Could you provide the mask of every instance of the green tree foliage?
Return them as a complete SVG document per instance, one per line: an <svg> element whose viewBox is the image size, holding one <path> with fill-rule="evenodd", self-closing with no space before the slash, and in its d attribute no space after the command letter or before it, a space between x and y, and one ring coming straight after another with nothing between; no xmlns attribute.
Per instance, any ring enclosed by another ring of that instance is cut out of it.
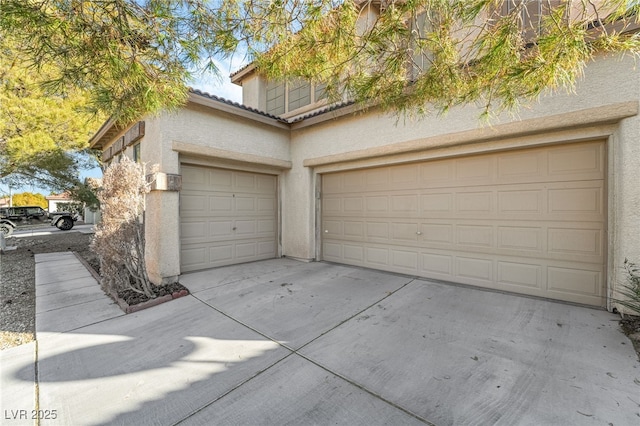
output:
<svg viewBox="0 0 640 426"><path fill-rule="evenodd" d="M534 99L547 89L572 88L587 62L600 52L640 52L640 42L635 31L640 1L631 0L233 0L0 0L0 31L17 39L20 57L27 58L36 70L51 65L57 72L48 79L48 87L57 93L71 86L89 90L91 105L120 121L134 120L143 114L181 105L187 97L186 85L197 69L216 70L211 58L244 50L268 78L300 78L325 82L334 99L348 99L402 111L445 110L454 105L471 103L508 108L516 108L520 99Z"/></svg>
<svg viewBox="0 0 640 426"><path fill-rule="evenodd" d="M96 131L105 116L88 112L86 108L88 103L87 92L74 88L57 93L49 93L40 83L41 79L54 75L56 71L51 65L43 65L39 74L27 67L16 54L15 46L8 37L0 43L0 103L2 107L0 111L0 178L6 178L13 187L27 184L47 188L57 192L82 190L83 185L79 180L79 171L84 168L94 167L98 164L87 151L89 137Z"/></svg>
<svg viewBox="0 0 640 426"><path fill-rule="evenodd" d="M81 216L84 215L84 209L82 203L74 202L66 202L62 203L56 203L56 212L67 212L74 213Z"/></svg>
<svg viewBox="0 0 640 426"><path fill-rule="evenodd" d="M48 202L45 197L45 196L39 193L24 192L13 195L12 199L13 201L13 206L19 207L20 206L39 206L45 209L49 208L48 207Z"/></svg>
<svg viewBox="0 0 640 426"><path fill-rule="evenodd" d="M565 89L571 90L587 63L601 52L626 52L637 56L640 51L640 39L633 29L637 28L639 6L637 1L617 0L389 0L381 3L387 7L379 15L373 1L343 2L337 7L324 6L316 11L306 10L307 19L295 24L301 28L296 32L290 21L283 25L292 35L272 45L268 51L257 58L260 67L268 76L290 75L333 83L328 88L335 98L346 98L395 110L424 112L430 108L441 111L460 104L479 103L486 111L517 108L521 100L533 100L546 90Z"/></svg>
<svg viewBox="0 0 640 426"><path fill-rule="evenodd" d="M184 103L187 97L186 85L193 69L206 68L213 56L233 49L236 45L230 27L224 27L216 14L215 2L196 0L169 1L165 0L115 0L93 1L65 0L1 0L0 5L0 30L16 39L20 48L20 56L28 59L37 71L45 65L52 65L58 72L46 80L47 86L56 93L70 86L88 88L91 93L91 105L121 121L132 120L147 112L154 112Z"/></svg>

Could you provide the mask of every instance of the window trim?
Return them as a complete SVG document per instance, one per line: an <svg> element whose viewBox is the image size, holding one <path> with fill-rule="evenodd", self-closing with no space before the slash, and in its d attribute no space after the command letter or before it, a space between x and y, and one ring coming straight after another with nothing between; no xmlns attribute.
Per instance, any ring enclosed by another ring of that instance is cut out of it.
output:
<svg viewBox="0 0 640 426"><path fill-rule="evenodd" d="M298 115L317 108L327 104L326 91L324 97L320 99L316 99L316 88L320 84L308 82L310 94L309 93L310 102L300 107L289 110L289 100L290 84L294 83L287 81L283 83L284 89L284 112L280 114L276 114L265 107L265 113L279 116L280 117L287 118ZM266 88L265 93L268 93L270 84L279 84L276 82L271 82L267 81L265 86ZM266 105L270 101L265 95Z"/></svg>

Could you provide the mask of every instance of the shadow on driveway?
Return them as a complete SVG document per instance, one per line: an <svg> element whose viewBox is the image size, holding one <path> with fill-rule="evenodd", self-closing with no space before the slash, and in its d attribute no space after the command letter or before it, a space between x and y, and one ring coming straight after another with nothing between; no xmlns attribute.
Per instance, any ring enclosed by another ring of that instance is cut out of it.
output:
<svg viewBox="0 0 640 426"><path fill-rule="evenodd" d="M193 294L138 313L114 317L63 332L38 326L38 358L39 408L58 410L58 423L75 424L471 424L582 424L593 421L606 424L635 424L640 417L640 365L628 339L618 329L616 315L600 310L446 284L393 274L324 263L300 263L285 258L186 274L180 280ZM14 377L28 382L34 372L28 363L16 369Z"/></svg>

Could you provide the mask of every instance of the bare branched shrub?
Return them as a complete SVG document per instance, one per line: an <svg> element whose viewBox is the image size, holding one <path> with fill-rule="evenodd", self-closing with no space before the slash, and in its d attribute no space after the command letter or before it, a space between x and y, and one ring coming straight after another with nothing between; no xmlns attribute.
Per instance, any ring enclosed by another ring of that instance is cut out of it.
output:
<svg viewBox="0 0 640 426"><path fill-rule="evenodd" d="M144 198L148 190L143 167L124 156L119 162L111 164L104 172L102 189L98 195L102 211L102 221L96 228L95 236L92 242L92 249L99 257L103 289L109 293L117 293L126 290L132 290L151 298L155 297L154 285L150 282L146 270L144 253L145 241L142 217L144 210Z"/></svg>

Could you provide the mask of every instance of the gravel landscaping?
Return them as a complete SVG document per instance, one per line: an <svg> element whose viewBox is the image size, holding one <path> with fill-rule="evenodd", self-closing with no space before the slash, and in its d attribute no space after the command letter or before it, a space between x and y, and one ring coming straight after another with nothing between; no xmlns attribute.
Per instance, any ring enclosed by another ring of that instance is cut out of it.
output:
<svg viewBox="0 0 640 426"><path fill-rule="evenodd" d="M85 260L87 265L95 271L99 271L99 260L96 254L88 249L94 234L85 234L71 230L67 232L57 232L52 235L11 237L6 240L8 246L16 246L16 250L7 251L0 254L0 350L24 344L34 340L35 332L35 254L71 251L75 253ZM149 302L149 298L131 291L124 291L116 295L120 302L125 302L126 307L141 304L135 308L128 308L127 312L132 312L143 307L144 302ZM176 283L157 288L157 295L168 300L188 294L188 290L179 283ZM51 229L47 223L28 226L21 226L19 230L30 229Z"/></svg>
<svg viewBox="0 0 640 426"><path fill-rule="evenodd" d="M17 249L0 254L0 350L30 342L34 339L35 327L35 265L34 254L70 251L78 253L92 266L100 264L97 258L88 248L93 235L71 231L61 232L50 235L6 239L8 246L16 246ZM50 228L48 223L33 228L42 227L46 229Z"/></svg>

